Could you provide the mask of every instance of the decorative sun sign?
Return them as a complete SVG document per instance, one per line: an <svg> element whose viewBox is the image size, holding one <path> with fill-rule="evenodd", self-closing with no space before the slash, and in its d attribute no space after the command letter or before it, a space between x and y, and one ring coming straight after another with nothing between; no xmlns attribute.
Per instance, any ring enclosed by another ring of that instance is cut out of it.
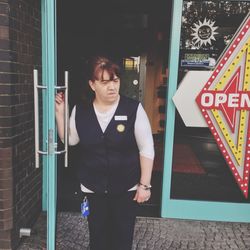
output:
<svg viewBox="0 0 250 250"><path fill-rule="evenodd" d="M249 174L250 168L250 14L241 26L224 53L210 77L196 99L196 101L225 159L235 179L246 198L248 197Z"/></svg>
<svg viewBox="0 0 250 250"><path fill-rule="evenodd" d="M193 32L193 33L190 35L194 37L192 39L194 42L194 44L199 46L200 48L203 44L204 45L206 46L207 44L211 45L211 41L214 40L216 40L214 36L219 33L214 31L218 28L218 26L214 26L215 22L213 22L210 20L208 20L205 18L202 23L200 20L197 25L197 23L194 23L194 27L192 28Z"/></svg>

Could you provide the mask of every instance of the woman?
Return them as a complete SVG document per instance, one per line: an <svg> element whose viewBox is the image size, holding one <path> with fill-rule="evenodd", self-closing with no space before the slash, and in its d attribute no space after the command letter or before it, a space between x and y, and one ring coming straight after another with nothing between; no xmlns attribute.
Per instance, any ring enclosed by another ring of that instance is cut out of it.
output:
<svg viewBox="0 0 250 250"><path fill-rule="evenodd" d="M150 125L146 114L142 106L139 102L123 96L119 95L120 83L120 70L119 66L106 57L94 57L89 64L89 86L94 94L92 100L87 104L81 103L73 108L69 124L69 144L72 145L79 143L81 148L79 158L78 175L81 185L81 189L88 197L90 213L88 220L90 236L90 250L130 250L132 246L133 236L137 205L148 200L151 194L150 185L154 155L153 140ZM63 120L64 110L64 101L62 92L56 95L56 118L58 129L58 134L62 141L64 136L64 124Z"/></svg>

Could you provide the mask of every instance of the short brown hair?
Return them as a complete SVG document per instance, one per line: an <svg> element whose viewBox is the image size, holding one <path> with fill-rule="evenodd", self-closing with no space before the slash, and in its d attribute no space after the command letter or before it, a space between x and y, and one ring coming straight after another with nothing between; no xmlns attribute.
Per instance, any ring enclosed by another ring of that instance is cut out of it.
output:
<svg viewBox="0 0 250 250"><path fill-rule="evenodd" d="M113 80L115 77L116 76L120 78L121 72L119 65L115 63L110 59L106 57L102 56L98 56L90 59L88 65L89 63L89 69L88 76L89 80L93 80L91 81L98 80L104 80L103 77L103 72L106 71L107 71L110 77L109 81L110 80ZM101 79L100 77L101 75Z"/></svg>

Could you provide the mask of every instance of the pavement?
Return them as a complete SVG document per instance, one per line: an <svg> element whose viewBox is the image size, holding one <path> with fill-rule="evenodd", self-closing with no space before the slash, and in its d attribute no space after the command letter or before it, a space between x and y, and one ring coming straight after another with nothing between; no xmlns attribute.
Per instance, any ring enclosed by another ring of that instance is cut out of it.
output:
<svg viewBox="0 0 250 250"><path fill-rule="evenodd" d="M201 221L143 217L137 217L135 228L133 246L133 250L172 250L183 249L187 250L191 249L194 250L231 249L250 250L250 223L213 222L209 221ZM59 212L57 216L57 231L56 250L88 250L89 238L87 220L78 213L72 212ZM30 237L23 238L18 250L46 250L46 214L42 213L34 226Z"/></svg>

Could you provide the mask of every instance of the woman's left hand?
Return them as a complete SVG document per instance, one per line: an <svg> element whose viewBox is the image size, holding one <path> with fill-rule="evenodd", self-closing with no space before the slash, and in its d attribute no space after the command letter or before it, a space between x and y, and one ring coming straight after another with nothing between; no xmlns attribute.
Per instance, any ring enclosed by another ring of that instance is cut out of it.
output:
<svg viewBox="0 0 250 250"><path fill-rule="evenodd" d="M150 189L146 190L139 186L138 185L137 191L133 200L137 201L138 203L142 203L148 201L150 199L151 193Z"/></svg>

